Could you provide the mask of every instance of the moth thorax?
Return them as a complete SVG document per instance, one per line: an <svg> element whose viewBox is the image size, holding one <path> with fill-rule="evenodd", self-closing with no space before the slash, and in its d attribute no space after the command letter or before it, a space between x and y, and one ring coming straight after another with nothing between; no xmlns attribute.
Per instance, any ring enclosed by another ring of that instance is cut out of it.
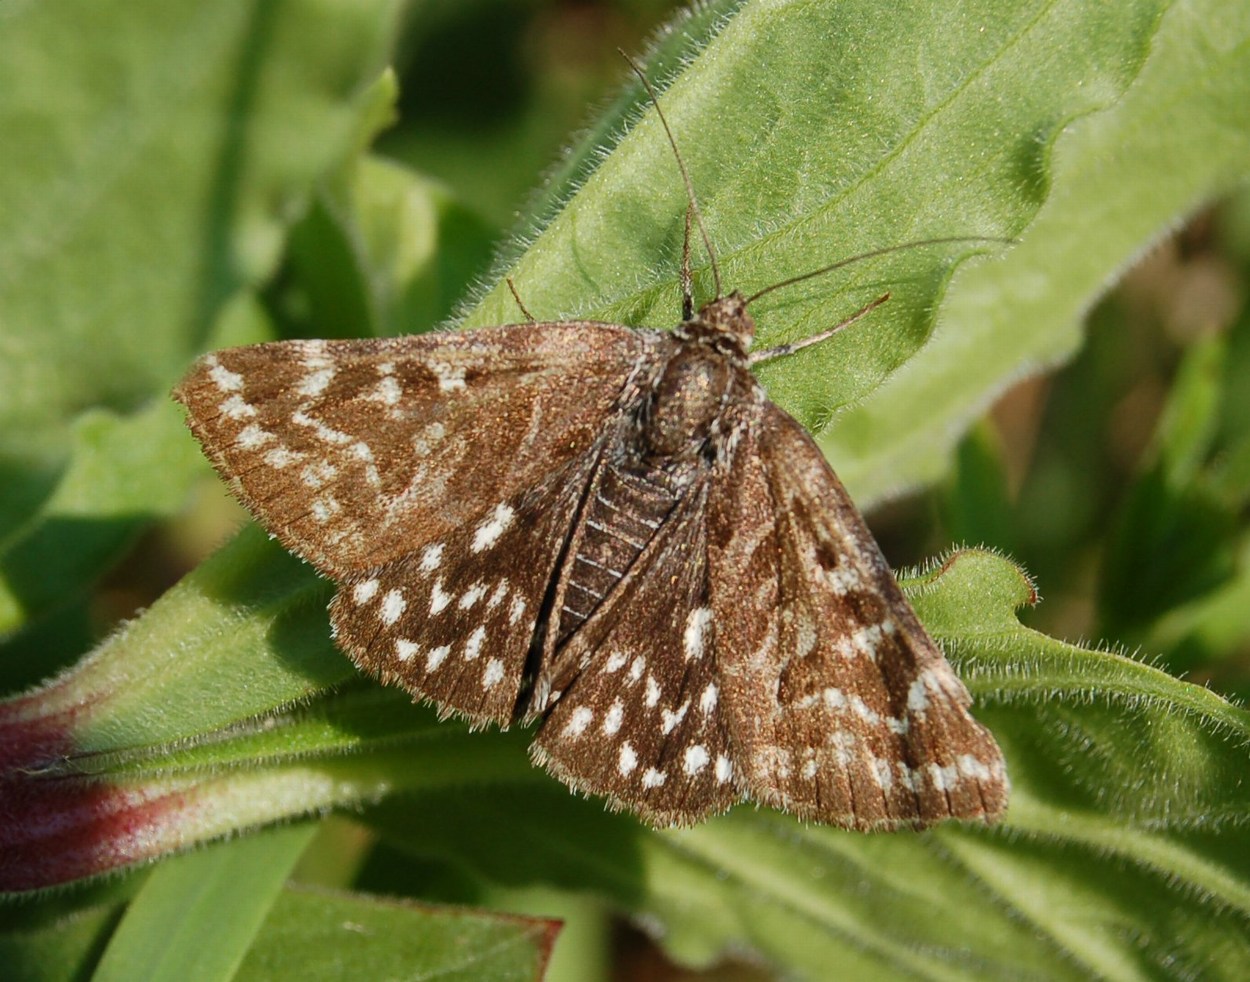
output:
<svg viewBox="0 0 1250 982"><path fill-rule="evenodd" d="M675 456L697 450L709 435L714 421L721 410L724 395L731 381L731 369L727 362L700 345L681 349L667 364L653 394L646 417L644 437L648 449L653 456Z"/></svg>

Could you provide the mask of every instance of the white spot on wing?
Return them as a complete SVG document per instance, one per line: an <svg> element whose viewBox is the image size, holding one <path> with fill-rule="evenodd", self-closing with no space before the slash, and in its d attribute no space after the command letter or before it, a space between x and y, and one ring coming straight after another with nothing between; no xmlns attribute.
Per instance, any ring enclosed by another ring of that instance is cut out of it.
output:
<svg viewBox="0 0 1250 982"><path fill-rule="evenodd" d="M449 645L442 645L432 649L428 654L426 667L428 671L434 671L446 660L451 650Z"/></svg>
<svg viewBox="0 0 1250 982"><path fill-rule="evenodd" d="M859 572L854 566L844 565L825 572L824 579L836 595L844 595L861 587L863 582Z"/></svg>
<svg viewBox="0 0 1250 982"><path fill-rule="evenodd" d="M662 710L662 722L661 727L662 731L665 735L669 734L679 725L686 715L690 704L690 700L686 700L676 711Z"/></svg>
<svg viewBox="0 0 1250 982"><path fill-rule="evenodd" d="M387 375L380 380L373 394L369 397L371 401L379 402L384 405L393 407L399 403L402 396L402 392L400 384L393 376Z"/></svg>
<svg viewBox="0 0 1250 982"><path fill-rule="evenodd" d="M227 398L221 405L221 412L230 419L239 420L256 415L256 410L236 393Z"/></svg>
<svg viewBox="0 0 1250 982"><path fill-rule="evenodd" d="M221 365L216 356L212 355L208 359L208 363L211 367L209 373L210 377L216 386L223 392L240 391L243 387L244 381L241 375L230 370Z"/></svg>
<svg viewBox="0 0 1250 982"><path fill-rule="evenodd" d="M661 688L656 680L649 674L647 680L645 698L645 705L649 708L654 708L658 702L662 694Z"/></svg>
<svg viewBox="0 0 1250 982"><path fill-rule="evenodd" d="M325 461L316 461L306 465L301 472L300 477L303 484L308 487L314 489L320 488L337 476L337 468Z"/></svg>
<svg viewBox="0 0 1250 982"><path fill-rule="evenodd" d="M700 697L699 704L700 711L705 715L709 715L715 710L718 699L718 689L715 683L709 683L704 690Z"/></svg>
<svg viewBox="0 0 1250 982"><path fill-rule="evenodd" d="M441 563L444 550L444 546L440 542L426 547L422 554L420 565L421 571L427 573L431 572L438 568Z"/></svg>
<svg viewBox="0 0 1250 982"><path fill-rule="evenodd" d="M483 687L489 689L502 680L504 676L504 666L502 661L497 658L491 658L487 664L483 676Z"/></svg>
<svg viewBox="0 0 1250 982"><path fill-rule="evenodd" d="M907 707L908 711L919 717L923 717L926 713L928 708L928 694L925 673L921 673L911 684L908 690Z"/></svg>
<svg viewBox="0 0 1250 982"><path fill-rule="evenodd" d="M397 639L395 646L395 652L397 660L401 662L406 662L412 659L419 649L419 645L409 640L403 639Z"/></svg>
<svg viewBox="0 0 1250 982"><path fill-rule="evenodd" d="M847 731L837 731L829 736L827 742L834 750L834 756L840 766L845 766L850 762L853 756L853 752L859 741L855 734Z"/></svg>
<svg viewBox="0 0 1250 982"><path fill-rule="evenodd" d="M732 779L733 766L731 761L724 753L717 756L715 764L715 774L717 782L723 784Z"/></svg>
<svg viewBox="0 0 1250 982"><path fill-rule="evenodd" d="M881 720L881 716L874 710L857 694L852 694L848 700L850 708L866 722L874 726L880 724Z"/></svg>
<svg viewBox="0 0 1250 982"><path fill-rule="evenodd" d="M470 587L461 597L458 604L459 608L463 610L471 609L484 595L486 589L483 584L479 582Z"/></svg>
<svg viewBox="0 0 1250 982"><path fill-rule="evenodd" d="M302 407L293 413L291 419L292 423L311 429L316 434L318 438L328 443L343 445L355 442L355 438L349 434L333 429L322 422L308 415Z"/></svg>
<svg viewBox="0 0 1250 982"><path fill-rule="evenodd" d="M924 770L936 790L943 792L953 789L959 780L959 773L956 766L941 766L934 763L927 766Z"/></svg>
<svg viewBox="0 0 1250 982"><path fill-rule="evenodd" d="M518 594L514 597L511 605L509 615L509 624L516 625L524 614L526 607L526 603L523 597Z"/></svg>
<svg viewBox="0 0 1250 982"><path fill-rule="evenodd" d="M602 730L605 735L615 735L619 730L623 721L623 706L620 699L615 699L605 716L602 727Z"/></svg>
<svg viewBox="0 0 1250 982"><path fill-rule="evenodd" d="M266 452L263 459L267 464L276 469L282 469L292 463L301 459L301 455L285 447L277 447Z"/></svg>
<svg viewBox="0 0 1250 982"><path fill-rule="evenodd" d="M815 648L819 639L817 630L811 619L805 616L799 616L795 625L796 637L796 644L795 657L801 659L809 655Z"/></svg>
<svg viewBox="0 0 1250 982"><path fill-rule="evenodd" d="M430 368L438 379L440 390L446 392L465 389L465 370L463 366L440 363L431 363Z"/></svg>
<svg viewBox="0 0 1250 982"><path fill-rule="evenodd" d="M366 480L372 485L377 486L381 485L381 479L375 463L374 455L368 444L363 441L357 441L350 449L351 455L364 464Z"/></svg>
<svg viewBox="0 0 1250 982"><path fill-rule="evenodd" d="M482 645L485 639L486 634L486 630L484 626L479 625L468 637L465 644L464 659L471 661L477 659L480 654Z"/></svg>
<svg viewBox="0 0 1250 982"><path fill-rule="evenodd" d="M498 585L487 602L487 609L493 609L500 605L506 596L509 589L509 582L505 577Z"/></svg>
<svg viewBox="0 0 1250 982"><path fill-rule="evenodd" d="M328 495L314 500L310 508L311 514L318 523L326 523L341 510L341 504L333 497Z"/></svg>
<svg viewBox="0 0 1250 982"><path fill-rule="evenodd" d="M313 371L301 381L297 388L298 395L311 398L321 395L329 386L335 376L335 369L331 366L326 366Z"/></svg>
<svg viewBox="0 0 1250 982"><path fill-rule="evenodd" d="M251 450L256 449L262 445L275 439L273 434L254 424L250 424L239 433L236 442L238 447L245 450Z"/></svg>
<svg viewBox="0 0 1250 982"><path fill-rule="evenodd" d="M630 743L627 742L622 745L618 760L618 770L621 775L626 776L633 772L637 765L637 755Z"/></svg>
<svg viewBox="0 0 1250 982"><path fill-rule="evenodd" d="M491 517L484 522L477 528L471 548L474 553L480 552L494 545L506 529L511 525L515 514L513 509L505 504L498 504Z"/></svg>
<svg viewBox="0 0 1250 982"><path fill-rule="evenodd" d="M569 737L580 737L589 726L593 718L593 712L589 707L579 706L572 713L561 735Z"/></svg>
<svg viewBox="0 0 1250 982"><path fill-rule="evenodd" d="M412 445L414 454L419 457L429 456L443 439L445 435L445 428L442 423L434 422L425 427L423 431L412 439Z"/></svg>
<svg viewBox="0 0 1250 982"><path fill-rule="evenodd" d="M707 607L698 607L691 611L687 619L683 639L683 649L688 660L697 660L704 654L705 635L712 616L712 610Z"/></svg>
<svg viewBox="0 0 1250 982"><path fill-rule="evenodd" d="M372 578L359 583L354 587L352 597L357 604L364 604L370 601L376 595L380 586L379 579Z"/></svg>
<svg viewBox="0 0 1250 982"><path fill-rule="evenodd" d="M870 625L854 632L851 637L851 644L854 650L875 661L878 655L878 649L881 644L884 633L880 625Z"/></svg>
<svg viewBox="0 0 1250 982"><path fill-rule="evenodd" d="M441 613L450 603L452 599L451 595L443 590L441 581L436 581L431 592L431 601L430 610L432 615Z"/></svg>
<svg viewBox="0 0 1250 982"><path fill-rule="evenodd" d="M924 717L929 707L930 701L930 693L944 693L947 689L947 682L940 671L931 668L923 670L909 686L907 706L908 711L920 718Z"/></svg>
<svg viewBox="0 0 1250 982"><path fill-rule="evenodd" d="M406 601L402 594L399 590L391 590L383 597L379 611L379 616L384 625L391 626L399 619L406 607Z"/></svg>
<svg viewBox="0 0 1250 982"><path fill-rule="evenodd" d="M683 770L688 775L696 775L702 771L709 761L710 757L704 745L695 744L687 748L683 758Z"/></svg>
<svg viewBox="0 0 1250 982"><path fill-rule="evenodd" d="M823 690L821 694L826 707L832 709L845 709L849 704L845 692L841 689L834 687L830 687Z"/></svg>
<svg viewBox="0 0 1250 982"><path fill-rule="evenodd" d="M642 778L642 784L645 789L649 789L661 786L665 783L667 776L665 772L656 769L652 767L647 769Z"/></svg>

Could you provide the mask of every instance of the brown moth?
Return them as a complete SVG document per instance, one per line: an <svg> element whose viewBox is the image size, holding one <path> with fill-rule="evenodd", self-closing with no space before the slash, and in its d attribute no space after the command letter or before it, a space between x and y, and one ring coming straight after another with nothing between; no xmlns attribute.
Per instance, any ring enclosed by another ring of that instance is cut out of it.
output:
<svg viewBox="0 0 1250 982"><path fill-rule="evenodd" d="M883 296L816 339L752 355L751 298L735 292L718 296L693 315L686 252L684 320L670 332L585 321L536 323L376 340L274 342L202 356L174 392L205 452L239 499L277 539L339 585L330 610L336 641L361 669L477 724L540 721L532 756L563 781L660 825L692 823L746 798L813 820L861 830L924 826L946 818L996 820L1009 796L1003 758L991 734L969 715L970 696L906 601L859 513L812 439L759 387L750 367L820 340L884 302ZM708 245L691 189L691 213Z"/></svg>

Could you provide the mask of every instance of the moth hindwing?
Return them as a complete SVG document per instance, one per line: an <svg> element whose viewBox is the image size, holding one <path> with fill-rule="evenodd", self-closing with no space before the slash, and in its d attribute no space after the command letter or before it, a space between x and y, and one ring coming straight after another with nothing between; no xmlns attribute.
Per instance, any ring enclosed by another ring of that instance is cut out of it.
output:
<svg viewBox="0 0 1250 982"><path fill-rule="evenodd" d="M903 597L856 509L810 438L766 396L749 370L754 324L740 294L714 300L671 333L589 322L537 323L385 340L280 342L222 351L201 358L176 390L194 432L235 493L280 541L339 583L331 615L337 642L362 669L478 723L539 720L533 755L561 779L660 824L690 823L746 797L812 819L858 829L921 826L947 817L995 819L1006 807L1007 783L999 747L968 712L968 694Z"/></svg>

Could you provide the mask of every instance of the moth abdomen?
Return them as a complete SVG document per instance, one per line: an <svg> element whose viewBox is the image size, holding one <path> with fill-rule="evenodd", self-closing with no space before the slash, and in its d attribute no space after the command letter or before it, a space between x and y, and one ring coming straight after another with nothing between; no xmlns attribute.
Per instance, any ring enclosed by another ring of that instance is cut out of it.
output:
<svg viewBox="0 0 1250 982"><path fill-rule="evenodd" d="M620 463L606 462L585 506L583 532L574 554L566 567L565 588L558 623L557 643L562 643L589 619L625 576L672 511L678 499L675 493L643 472L633 471Z"/></svg>

